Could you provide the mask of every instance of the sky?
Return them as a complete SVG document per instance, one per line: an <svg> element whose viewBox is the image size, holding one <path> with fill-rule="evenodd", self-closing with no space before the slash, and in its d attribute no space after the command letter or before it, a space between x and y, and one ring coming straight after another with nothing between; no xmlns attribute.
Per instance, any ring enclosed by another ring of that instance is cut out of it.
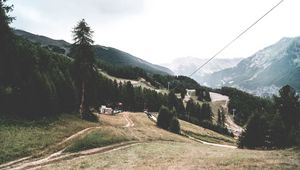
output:
<svg viewBox="0 0 300 170"><path fill-rule="evenodd" d="M44 35L56 39L63 39L72 43L72 30L78 21L84 18L87 22L94 32L94 39L96 44L113 47L129 53L135 56L156 64L168 63L177 58L186 57L209 58L240 33L260 17L280 0L26 0L9 0L7 4L14 4L14 11L9 14L17 19L10 25L17 29L21 29L35 34ZM237 41L216 58L240 58L249 57L257 51L280 40L282 37L291 37L300 36L300 0L285 0L282 4Z"/></svg>

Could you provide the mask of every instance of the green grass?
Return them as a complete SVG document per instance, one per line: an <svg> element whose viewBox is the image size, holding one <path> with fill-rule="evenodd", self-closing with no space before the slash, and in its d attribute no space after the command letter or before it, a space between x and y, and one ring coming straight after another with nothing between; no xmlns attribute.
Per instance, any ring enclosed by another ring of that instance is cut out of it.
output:
<svg viewBox="0 0 300 170"><path fill-rule="evenodd" d="M79 116L65 114L58 117L49 119L34 120L10 119L4 118L0 118L0 164L23 157L32 155L37 154L42 151L47 147L54 149L58 149L50 146L55 146L55 144L61 141L65 138L71 135L76 132L88 127L95 126L99 125L99 123L93 123L86 121L80 119Z"/></svg>
<svg viewBox="0 0 300 170"><path fill-rule="evenodd" d="M128 138L122 135L118 135L114 134L109 131L101 130L96 130L98 131L94 131L88 134L83 138L75 141L69 146L66 148L65 152L76 152L89 149L106 146L108 145L122 142L130 140Z"/></svg>

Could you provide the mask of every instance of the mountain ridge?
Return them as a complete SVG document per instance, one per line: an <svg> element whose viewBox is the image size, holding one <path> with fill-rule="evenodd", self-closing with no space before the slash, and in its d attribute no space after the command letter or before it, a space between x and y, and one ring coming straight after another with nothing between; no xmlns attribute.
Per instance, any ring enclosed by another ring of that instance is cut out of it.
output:
<svg viewBox="0 0 300 170"><path fill-rule="evenodd" d="M137 67L141 68L150 73L156 74L169 75L173 75L173 72L169 69L159 65L153 64L149 62L134 56L126 52L117 49L112 47L108 47L100 45L93 45L95 53L95 58L113 65L120 66L126 66ZM41 35L36 35L32 33L23 30L15 29L17 30L13 30L15 34L15 35L20 36L31 41L31 42L36 43L53 51L62 54L66 55L70 52L71 43L68 42L64 40L57 40Z"/></svg>
<svg viewBox="0 0 300 170"><path fill-rule="evenodd" d="M300 89L300 37L288 38L284 37L276 43L262 49L257 52L249 57L242 60L234 67L215 72L211 74L204 77L200 82L205 83L211 86L216 87L225 86L236 87L253 93L257 93L257 95L261 95L261 93L273 93L283 86L288 84L295 88L299 93Z"/></svg>

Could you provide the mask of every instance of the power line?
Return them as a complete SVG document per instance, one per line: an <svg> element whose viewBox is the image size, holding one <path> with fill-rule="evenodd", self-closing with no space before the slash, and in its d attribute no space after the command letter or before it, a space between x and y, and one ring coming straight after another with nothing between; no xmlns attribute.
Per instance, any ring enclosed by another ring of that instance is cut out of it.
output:
<svg viewBox="0 0 300 170"><path fill-rule="evenodd" d="M261 20L271 12L283 2L286 0L282 0L280 1L274 6L269 10L262 16L252 24L243 31L236 37L228 43L221 49L216 53L208 60L203 64L197 68L194 72L193 72L188 76L190 77L200 70L203 67L207 64L213 59L226 49L238 39L244 34L248 31L254 26Z"/></svg>

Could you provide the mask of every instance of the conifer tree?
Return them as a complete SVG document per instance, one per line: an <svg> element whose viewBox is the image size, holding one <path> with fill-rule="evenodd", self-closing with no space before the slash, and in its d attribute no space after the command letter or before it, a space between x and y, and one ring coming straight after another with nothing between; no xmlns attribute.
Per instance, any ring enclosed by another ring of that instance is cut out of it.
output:
<svg viewBox="0 0 300 170"><path fill-rule="evenodd" d="M7 14L13 10L13 6L11 4L10 6L5 4L8 0L0 0L0 88L5 85L10 77L10 72L13 70L10 70L13 63L12 56L13 48L13 34L9 25L9 24L15 19Z"/></svg>
<svg viewBox="0 0 300 170"><path fill-rule="evenodd" d="M93 85L97 75L97 71L95 65L94 66L95 61L92 46L93 42L92 37L93 32L83 18L75 27L72 32L73 36L74 43L72 47L72 54L74 58L73 65L73 71L79 92L80 100L79 112L83 118L89 115L89 108L92 103L92 97L91 89Z"/></svg>
<svg viewBox="0 0 300 170"><path fill-rule="evenodd" d="M275 96L274 97L276 107L278 110L284 122L287 129L288 130L292 130L290 129L297 127L300 122L300 106L299 97L291 86L287 85L286 85L279 90L279 97Z"/></svg>
<svg viewBox="0 0 300 170"><path fill-rule="evenodd" d="M247 124L246 129L239 138L239 147L243 148L244 147L250 148L254 148L266 146L267 143L266 138L268 128L267 121L264 116L263 116L258 113L254 113L249 119L248 123Z"/></svg>

